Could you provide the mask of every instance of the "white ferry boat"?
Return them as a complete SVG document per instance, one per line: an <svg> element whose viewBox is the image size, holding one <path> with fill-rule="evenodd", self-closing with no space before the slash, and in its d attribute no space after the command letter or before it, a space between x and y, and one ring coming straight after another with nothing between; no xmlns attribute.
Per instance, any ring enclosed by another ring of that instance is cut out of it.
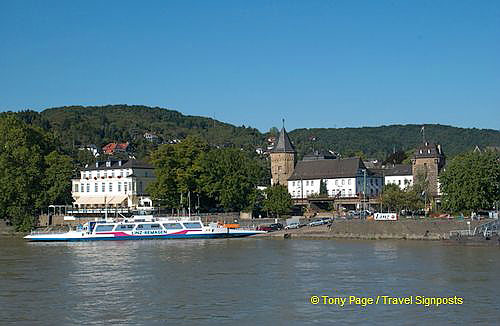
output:
<svg viewBox="0 0 500 326"><path fill-rule="evenodd" d="M74 230L62 233L51 233L34 231L29 235L23 237L30 241L84 241L107 240L133 240L156 239L175 239L208 238L233 238L250 236L267 232L255 230L230 227L219 223L210 223L206 226L201 220L197 220L190 218L186 219L178 218L155 218L151 216L142 216L118 221L110 220L94 221L88 222L78 227Z"/></svg>

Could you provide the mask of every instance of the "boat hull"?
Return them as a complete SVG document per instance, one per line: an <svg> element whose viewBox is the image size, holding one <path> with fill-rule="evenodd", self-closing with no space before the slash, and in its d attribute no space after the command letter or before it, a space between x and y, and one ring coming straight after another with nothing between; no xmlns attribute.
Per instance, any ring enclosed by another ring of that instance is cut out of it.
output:
<svg viewBox="0 0 500 326"><path fill-rule="evenodd" d="M217 233L191 234L175 234L153 235L128 235L116 236L112 235L106 236L74 236L70 235L66 236L64 234L52 235L49 234L45 235L30 235L25 237L25 239L31 242L70 242L93 241L108 241L143 240L156 240L179 239L206 239L229 238L238 238L251 236L262 233L257 231L255 232L247 231L245 232Z"/></svg>

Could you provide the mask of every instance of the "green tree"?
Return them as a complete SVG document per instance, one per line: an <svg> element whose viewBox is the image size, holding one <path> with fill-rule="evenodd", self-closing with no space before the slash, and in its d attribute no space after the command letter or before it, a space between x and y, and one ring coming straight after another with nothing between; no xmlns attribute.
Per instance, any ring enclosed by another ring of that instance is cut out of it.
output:
<svg viewBox="0 0 500 326"><path fill-rule="evenodd" d="M273 215L279 217L290 212L293 206L293 202L291 197L286 187L282 185L277 184L267 188L265 192L266 198L264 201L264 209L271 213Z"/></svg>
<svg viewBox="0 0 500 326"><path fill-rule="evenodd" d="M450 212L471 211L475 211L483 209L491 209L496 201L500 201L500 163L498 154L490 151L480 153L472 152L465 153L456 157L449 163L444 172L440 175L441 189L442 193L443 209Z"/></svg>
<svg viewBox="0 0 500 326"><path fill-rule="evenodd" d="M196 164L200 155L208 150L208 145L198 137L191 136L178 144L166 144L161 146L155 151L151 153L150 159L155 169L156 180L149 185L147 190L151 195L154 200L160 203L160 205L172 208L179 208L186 205L186 196L189 192L200 193L200 190L197 188L199 176L199 169ZM181 203L181 196L183 200Z"/></svg>
<svg viewBox="0 0 500 326"><path fill-rule="evenodd" d="M39 128L30 126L18 119L12 115L2 115L0 121L0 217L10 220L17 230L27 231L31 228L39 211L47 203L44 199L44 192L48 189L44 188L45 156L53 148L46 134Z"/></svg>
<svg viewBox="0 0 500 326"><path fill-rule="evenodd" d="M72 204L73 201L71 193L71 183L70 181L74 171L73 163L71 157L59 153L55 151L53 151L46 156L45 157L45 170L44 177L42 181L42 188L46 190L43 193L44 197L40 198L44 204L52 204L65 205Z"/></svg>
<svg viewBox="0 0 500 326"><path fill-rule="evenodd" d="M319 193L320 197L327 197L328 195L327 185L325 180L321 179L320 182L320 188Z"/></svg>
<svg viewBox="0 0 500 326"><path fill-rule="evenodd" d="M404 191L400 189L399 185L393 184L388 184L384 186L381 198L382 204L385 209L389 211L398 212L398 213L405 207L406 203L406 195Z"/></svg>
<svg viewBox="0 0 500 326"><path fill-rule="evenodd" d="M199 187L205 195L226 211L238 211L252 209L252 206L257 205L258 201L258 192L257 187L265 172L262 165L258 162L256 158L241 150L233 149L213 149L210 151L202 154L197 161L199 177Z"/></svg>

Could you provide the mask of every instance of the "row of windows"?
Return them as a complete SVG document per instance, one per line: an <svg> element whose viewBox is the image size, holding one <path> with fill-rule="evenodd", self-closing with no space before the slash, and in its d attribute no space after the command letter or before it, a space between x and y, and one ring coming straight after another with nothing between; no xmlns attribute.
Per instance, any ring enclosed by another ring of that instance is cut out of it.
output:
<svg viewBox="0 0 500 326"><path fill-rule="evenodd" d="M125 193L129 190L135 191L135 183L129 182L117 182L117 192L122 192L122 188ZM89 183L86 184L83 183L79 184L74 184L74 192L81 192L91 192L91 184ZM142 181L138 181L138 191L141 192L143 191L143 185ZM107 188L109 192L113 192L113 183L109 182ZM93 192L99 192L99 183L94 183L94 187ZM106 183L102 182L101 185L101 192L106 192Z"/></svg>
<svg viewBox="0 0 500 326"><path fill-rule="evenodd" d="M184 223L164 223L160 225L159 223L154 223L138 224L135 230L147 231L148 230L161 230L163 229L168 230L172 230L183 229L183 225L187 229L201 229L202 227L199 222L186 222ZM98 225L96 228L96 232L122 231L130 231L134 230L135 224L120 224L115 226L113 223L112 225Z"/></svg>
<svg viewBox="0 0 500 326"><path fill-rule="evenodd" d="M402 185L401 179L397 180L398 181L394 180L388 180L387 184L395 184ZM404 185L407 185L411 183L409 179L405 179L404 181Z"/></svg>
<svg viewBox="0 0 500 326"><path fill-rule="evenodd" d="M353 193L352 189L340 189L338 190L332 190L328 191L328 196L332 197L334 196L349 197L354 196L357 194ZM366 193L368 194L366 195L375 195L379 193L379 189L372 188L368 188ZM299 197L302 195L301 191L295 191L295 190L291 192L292 197ZM310 195L317 193L317 192L311 190L306 190L304 194L306 198Z"/></svg>
<svg viewBox="0 0 500 326"><path fill-rule="evenodd" d="M367 184L374 185L379 185L379 179L374 179L372 178L367 180ZM341 185L345 185L346 183L346 179L342 179L340 180L336 179L335 182L335 186ZM314 186L314 180L305 180L305 186ZM301 181L292 181L292 187L299 186ZM351 180L353 179L347 179L347 185L351 185ZM363 180L359 180L361 181L358 181L358 184L363 184ZM327 182L328 184L328 179Z"/></svg>
<svg viewBox="0 0 500 326"><path fill-rule="evenodd" d="M115 172L115 170L110 170L112 171L83 171L82 174L82 178L90 178L94 177L98 178L102 177L107 178L108 176L113 178L116 176L123 177L127 177L131 175L133 171L129 170L130 171L124 170L120 170ZM146 171L142 174L146 177L148 177L152 176L151 172ZM136 173L137 176L139 176L143 173Z"/></svg>

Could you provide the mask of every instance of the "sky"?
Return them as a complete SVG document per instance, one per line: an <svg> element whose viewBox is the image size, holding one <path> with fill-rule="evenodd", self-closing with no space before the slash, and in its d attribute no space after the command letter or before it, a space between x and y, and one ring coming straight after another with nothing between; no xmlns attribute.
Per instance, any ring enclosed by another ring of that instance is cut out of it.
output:
<svg viewBox="0 0 500 326"><path fill-rule="evenodd" d="M437 123L465 127L500 129L500 1L423 0L375 1L323 1L319 0L301 1L202 1L50 1L0 0L0 111L31 109L39 111L49 107L75 105L137 104L175 109L187 115L206 116L237 125L251 126L265 131L274 126L280 127L283 117L288 130L300 128L356 127L414 123Z"/></svg>

